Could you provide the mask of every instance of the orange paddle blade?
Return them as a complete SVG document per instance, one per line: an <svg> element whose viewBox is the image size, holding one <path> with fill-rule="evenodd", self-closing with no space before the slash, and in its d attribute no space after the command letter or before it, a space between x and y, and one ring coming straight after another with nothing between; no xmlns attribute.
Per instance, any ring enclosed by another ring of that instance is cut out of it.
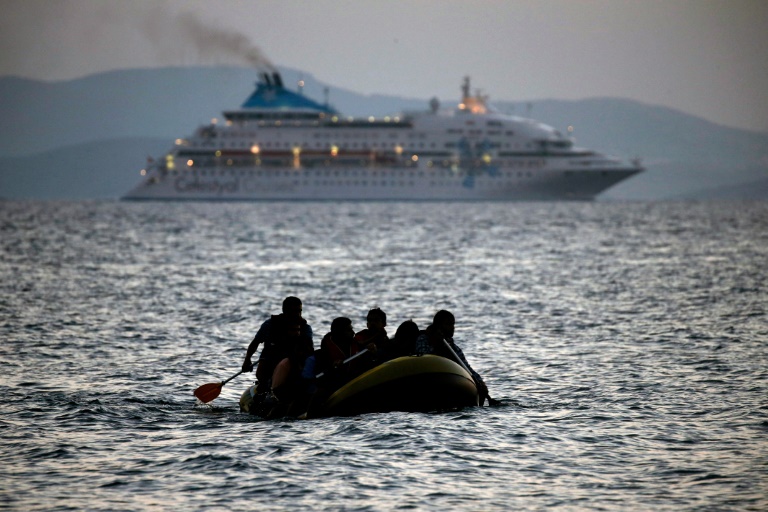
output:
<svg viewBox="0 0 768 512"><path fill-rule="evenodd" d="M209 383L201 386L194 391L194 396L198 398L202 403L207 403L213 400L218 397L221 392L224 383Z"/></svg>

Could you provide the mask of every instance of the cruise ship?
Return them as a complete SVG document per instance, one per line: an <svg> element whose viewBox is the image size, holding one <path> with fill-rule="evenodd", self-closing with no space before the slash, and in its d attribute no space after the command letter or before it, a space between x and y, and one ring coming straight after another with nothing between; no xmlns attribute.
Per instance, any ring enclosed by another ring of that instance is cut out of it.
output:
<svg viewBox="0 0 768 512"><path fill-rule="evenodd" d="M461 85L462 99L456 107L444 110L434 98L422 110L379 118L347 118L327 104L305 97L301 81L295 91L285 86L279 72L261 72L255 90L239 109L223 112L223 120L199 127L191 137L176 140L173 148L160 158L148 161L139 184L122 198L128 200L404 200L416 201L553 200L588 200L617 183L643 170L638 161L626 161L576 146L568 136L545 124L496 111L482 94L471 94L468 76Z"/></svg>

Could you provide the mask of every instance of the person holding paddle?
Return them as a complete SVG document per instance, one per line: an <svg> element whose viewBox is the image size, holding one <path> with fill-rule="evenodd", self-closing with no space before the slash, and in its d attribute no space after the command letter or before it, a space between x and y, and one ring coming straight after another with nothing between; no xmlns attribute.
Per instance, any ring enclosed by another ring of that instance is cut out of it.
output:
<svg viewBox="0 0 768 512"><path fill-rule="evenodd" d="M317 362L316 371L327 375L326 386L331 383L331 387L339 387L345 382L353 377L360 369L358 361L345 364L345 360L367 348L357 343L351 320L346 317L340 317L332 320L331 329L323 338L320 349L316 352Z"/></svg>
<svg viewBox="0 0 768 512"><path fill-rule="evenodd" d="M311 326L302 317L302 303L299 298L291 296L283 301L281 314L272 316L263 323L248 347L242 366L243 373L253 371L252 357L260 344L264 345L257 364L256 374L259 394L270 391L278 401L283 396L290 393L291 384L298 381L305 361L314 351Z"/></svg>
<svg viewBox="0 0 768 512"><path fill-rule="evenodd" d="M359 366L360 360L367 358L373 354L367 348L358 344L355 340L355 332L350 319L346 317L338 317L332 321L330 331L322 338L320 350L315 351L316 364L315 369L316 383L308 404L306 413L302 415L303 418L314 417L321 405L332 393L365 369Z"/></svg>
<svg viewBox="0 0 768 512"><path fill-rule="evenodd" d="M374 357L378 359L378 353L382 348L390 342L385 328L387 324L386 321L386 313L378 307L369 310L366 318L367 326L364 330L357 332L353 338L359 349L366 348L371 352Z"/></svg>
<svg viewBox="0 0 768 512"><path fill-rule="evenodd" d="M241 374L253 371L252 357L261 343L265 344L258 362L257 379L258 392L263 395L268 395L272 402L279 401L273 391L280 388L288 394L293 394L291 387L301 379L294 378L301 374L302 367L307 358L313 352L312 329L302 317L302 302L296 297L287 297L283 302L281 315L274 315L264 322L249 346L240 371L224 381L208 383L198 387L193 394L202 403L207 404L219 396L224 385Z"/></svg>
<svg viewBox="0 0 768 512"><path fill-rule="evenodd" d="M447 310L440 310L435 314L432 324L420 334L416 341L415 355L433 354L448 358L463 366L471 375L477 387L481 406L487 397L490 403L497 402L489 397L487 387L480 375L471 368L462 351L455 343L453 339L455 324L455 316Z"/></svg>

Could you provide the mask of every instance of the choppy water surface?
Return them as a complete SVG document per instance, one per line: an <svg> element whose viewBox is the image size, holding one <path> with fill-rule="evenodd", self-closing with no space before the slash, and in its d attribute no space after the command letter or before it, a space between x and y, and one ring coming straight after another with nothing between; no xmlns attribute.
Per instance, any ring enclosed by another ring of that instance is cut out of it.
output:
<svg viewBox="0 0 768 512"><path fill-rule="evenodd" d="M281 204L38 203L0 202L0 325L1 417L0 507L19 510L503 510L578 509L609 510L766 510L768 504L768 384L766 270L768 266L768 203ZM335 316L349 316L363 329L365 312L375 304L388 312L390 332L408 317L425 327L436 309L451 309L457 316L457 341L504 406L429 414L378 414L307 421L265 421L238 413L237 398L250 381L244 375L227 384L213 407L197 406L191 392L203 383L225 379L239 370L246 347L261 322L291 293L303 298L305 315L320 339Z"/></svg>

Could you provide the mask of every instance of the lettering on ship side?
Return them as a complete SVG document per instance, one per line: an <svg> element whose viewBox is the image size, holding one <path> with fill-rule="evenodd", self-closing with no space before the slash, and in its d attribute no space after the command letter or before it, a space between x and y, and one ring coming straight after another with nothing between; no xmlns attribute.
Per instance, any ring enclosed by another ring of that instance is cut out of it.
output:
<svg viewBox="0 0 768 512"><path fill-rule="evenodd" d="M200 193L211 194L219 196L227 194L236 194L239 190L239 183L237 179L230 181L209 180L203 181L197 177L190 179L186 177L180 177L175 182L174 187L176 192L183 193L192 193L190 194Z"/></svg>

